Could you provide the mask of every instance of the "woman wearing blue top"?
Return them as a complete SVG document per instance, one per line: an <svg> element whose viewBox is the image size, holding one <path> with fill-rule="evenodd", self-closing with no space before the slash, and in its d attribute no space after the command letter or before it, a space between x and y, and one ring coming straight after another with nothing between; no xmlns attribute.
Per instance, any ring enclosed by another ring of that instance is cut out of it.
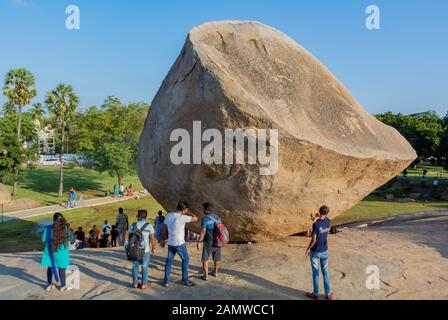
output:
<svg viewBox="0 0 448 320"><path fill-rule="evenodd" d="M53 217L53 224L45 228L42 236L42 240L45 244L45 248L43 253L41 262L42 266L47 267L47 279L48 285L46 289L47 291L51 291L55 286L53 282L53 275L57 283L60 278L60 286L58 290L63 291L67 290L65 273L70 263L69 248L69 228L65 219L61 213L55 213Z"/></svg>
<svg viewBox="0 0 448 320"><path fill-rule="evenodd" d="M113 188L114 192L114 197L119 197L120 195L119 189L117 185L114 185L114 190Z"/></svg>

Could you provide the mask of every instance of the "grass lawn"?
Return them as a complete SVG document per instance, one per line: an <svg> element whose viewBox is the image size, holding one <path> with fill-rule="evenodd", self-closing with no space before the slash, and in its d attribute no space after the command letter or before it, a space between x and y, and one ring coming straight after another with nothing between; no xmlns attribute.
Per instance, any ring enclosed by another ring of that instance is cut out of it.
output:
<svg viewBox="0 0 448 320"><path fill-rule="evenodd" d="M75 231L81 225L86 233L95 225L101 226L104 222L107 219L109 223L114 224L119 207L123 207L128 215L130 224L136 221L136 214L138 209L145 209L148 211L149 219L152 223L158 211L163 209L153 197L145 197L138 200L129 200L124 202L89 208L85 208L73 210L63 213L65 217ZM24 251L43 250L43 245L39 235L34 232L38 222L45 220L52 220L52 214L21 220L15 220L6 222L0 225L0 252L13 252Z"/></svg>
<svg viewBox="0 0 448 320"><path fill-rule="evenodd" d="M425 202L421 201L408 203L399 203L392 201L386 201L374 195L371 195L343 214L332 220L335 225L354 222L358 222L382 219L402 214L417 213L415 212L430 211L448 209L448 201L431 201Z"/></svg>
<svg viewBox="0 0 448 320"><path fill-rule="evenodd" d="M41 202L42 206L57 204L66 201L67 196L66 194L71 187L75 187L75 189L85 192L84 199L88 199L98 195L103 196L106 190L112 190L117 181L117 177L112 177L106 173L100 173L94 170L77 168L64 170L64 194L62 198L58 198L59 180L59 168L51 167L42 167L33 169L25 169L22 171L18 186L18 192L14 199L22 199L26 198L35 200ZM123 178L123 182L127 186L132 183L136 191L141 191L143 188L137 175ZM11 191L13 186L7 185Z"/></svg>

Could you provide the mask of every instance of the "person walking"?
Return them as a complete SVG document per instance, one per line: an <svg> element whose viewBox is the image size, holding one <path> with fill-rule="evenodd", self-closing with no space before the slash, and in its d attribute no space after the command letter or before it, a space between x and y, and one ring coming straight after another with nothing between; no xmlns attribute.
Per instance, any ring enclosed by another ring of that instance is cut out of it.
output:
<svg viewBox="0 0 448 320"><path fill-rule="evenodd" d="M215 228L216 224L221 223L221 218L213 210L213 205L207 202L203 204L203 210L204 216L201 221L201 232L198 241L197 245L197 249L200 250L200 245L203 241L202 255L202 259L203 273L202 279L206 281L208 280L208 262L211 256L214 263L214 270L211 275L217 278L221 260L221 247L214 246L214 236Z"/></svg>
<svg viewBox="0 0 448 320"><path fill-rule="evenodd" d="M129 231L129 242L133 234L139 230L143 236L144 244L144 253L143 257L141 261L133 261L132 274L133 280L133 284L132 284L135 289L140 288L143 290L149 288L150 284L148 280L149 273L148 272L149 267L151 258L151 255L154 255L156 246L155 231L153 227L150 223L146 221L147 217L147 210L139 210L137 216L138 221L130 226ZM139 283L138 272L139 265L143 266L142 267L142 274L141 283Z"/></svg>
<svg viewBox="0 0 448 320"><path fill-rule="evenodd" d="M119 212L116 218L116 220L115 224L117 228L118 234L117 240L118 244L118 246L123 246L125 242L126 237L126 233L129 227L129 223L128 216L124 211L123 208L119 208Z"/></svg>
<svg viewBox="0 0 448 320"><path fill-rule="evenodd" d="M162 211L160 211L159 210L158 215L155 220L155 224L156 238L157 242L160 243L163 241L163 229L165 218Z"/></svg>
<svg viewBox="0 0 448 320"><path fill-rule="evenodd" d="M41 265L47 268L47 284L46 291L51 291L55 286L53 279L54 276L55 282L60 282L59 290L62 292L67 290L66 283L66 270L70 264L69 241L69 228L67 222L61 213L55 213L53 216L53 223L44 229L42 236L42 240L45 244L45 248L42 255Z"/></svg>
<svg viewBox="0 0 448 320"><path fill-rule="evenodd" d="M165 240L168 240L168 253L165 266L164 284L165 288L170 286L171 272L172 265L176 254L178 254L182 260L182 281L184 285L189 286L195 285L189 279L188 273L189 265L189 256L184 237L185 235L184 229L186 223L194 222L198 222L198 217L189 211L189 204L184 201L180 201L177 206L177 212L171 212L167 214L164 223L164 239L161 244L163 248L165 244Z"/></svg>
<svg viewBox="0 0 448 320"><path fill-rule="evenodd" d="M334 295L331 291L328 262L328 243L327 238L331 228L331 222L328 216L330 209L326 206L322 206L319 210L319 217L313 225L312 232L312 237L306 252L306 256L310 258L312 271L313 287L313 293L306 293L307 297L314 300L319 300L319 262L321 268L324 282L324 286L326 297L329 300L334 299Z"/></svg>

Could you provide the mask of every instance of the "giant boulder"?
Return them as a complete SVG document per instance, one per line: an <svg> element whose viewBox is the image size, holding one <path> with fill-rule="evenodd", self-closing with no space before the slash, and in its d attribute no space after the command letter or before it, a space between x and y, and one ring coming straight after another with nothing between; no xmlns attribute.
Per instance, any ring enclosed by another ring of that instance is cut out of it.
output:
<svg viewBox="0 0 448 320"><path fill-rule="evenodd" d="M138 161L138 173L143 184L168 211L174 209L178 200L183 199L191 203L193 211L201 216L201 202L212 201L229 229L233 241L260 241L275 237L290 235L306 230L311 224L310 214L316 212L324 204L331 208L331 217L335 217L350 208L374 190L393 178L416 158L416 153L405 139L394 129L382 123L366 112L345 87L314 57L302 47L284 34L268 26L255 22L224 21L207 23L191 30L179 56L166 77L152 103L140 141ZM169 140L174 129L186 129L193 137L193 121L201 121L202 130L213 128L223 131L228 128L278 129L278 171L272 175L260 175L261 164L174 164L169 154L177 142ZM370 81L366 78L360 74L360 81Z"/></svg>

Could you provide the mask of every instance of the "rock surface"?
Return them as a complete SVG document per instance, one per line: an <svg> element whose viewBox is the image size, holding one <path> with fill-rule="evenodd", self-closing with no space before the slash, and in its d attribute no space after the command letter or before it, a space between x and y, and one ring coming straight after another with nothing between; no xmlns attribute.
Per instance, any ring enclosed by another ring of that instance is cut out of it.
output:
<svg viewBox="0 0 448 320"><path fill-rule="evenodd" d="M382 123L366 112L345 87L314 57L286 35L272 28L256 22L223 21L208 23L195 28L190 32L180 55L175 62L153 101L140 142L138 162L138 171L142 183L166 209L173 210L179 198L191 202L194 213L201 214L201 202L212 201L229 229L233 241L262 241L273 237L290 235L305 230L311 226L310 214L316 212L323 203L331 207L331 217L335 217L353 206L371 192L393 178L416 158L416 153L405 139L394 129ZM190 164L174 165L170 158L171 148L178 143L169 141L173 129L184 128L192 136L193 121L201 121L203 129L216 128L222 132L227 128L277 129L279 137L278 150L279 161L278 170L274 175L260 175L260 165Z"/></svg>
<svg viewBox="0 0 448 320"><path fill-rule="evenodd" d="M0 183L0 205L3 204L9 203L11 200L11 196L10 192L4 185Z"/></svg>

